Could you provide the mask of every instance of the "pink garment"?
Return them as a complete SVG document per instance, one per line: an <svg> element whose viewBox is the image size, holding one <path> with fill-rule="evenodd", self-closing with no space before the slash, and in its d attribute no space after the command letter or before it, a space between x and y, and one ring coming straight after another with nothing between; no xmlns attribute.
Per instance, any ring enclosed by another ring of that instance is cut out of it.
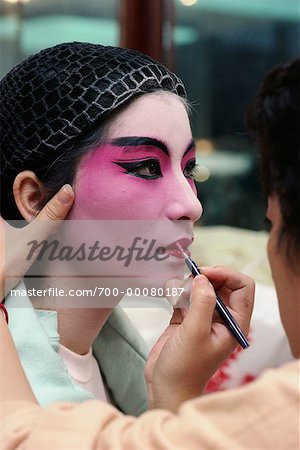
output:
<svg viewBox="0 0 300 450"><path fill-rule="evenodd" d="M63 360L66 367L71 377L76 384L85 390L93 394L95 399L110 403L109 397L104 385L100 370L96 360L92 353L91 347L87 354L83 355L76 354L64 346L60 345L59 348L59 354Z"/></svg>
<svg viewBox="0 0 300 450"><path fill-rule="evenodd" d="M260 379L241 388L208 395L185 402L176 414L163 410L152 410L137 418L125 416L110 405L92 400L79 405L65 404L57 404L44 408L28 402L16 401L3 402L0 409L0 434L1 450L35 449L52 450L102 450L106 449L139 450L197 450L202 449L209 450L266 450L270 449L295 450L299 448L299 361L295 361L278 369L268 371Z"/></svg>

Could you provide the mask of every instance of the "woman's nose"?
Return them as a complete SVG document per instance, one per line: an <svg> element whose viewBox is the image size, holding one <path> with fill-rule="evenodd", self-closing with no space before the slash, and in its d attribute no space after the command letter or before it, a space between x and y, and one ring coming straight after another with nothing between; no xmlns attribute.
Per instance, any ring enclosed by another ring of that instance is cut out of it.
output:
<svg viewBox="0 0 300 450"><path fill-rule="evenodd" d="M166 214L167 212L167 217L171 220L190 220L195 222L201 218L203 210L201 203L188 180L185 178L180 181L176 187L171 190L168 204Z"/></svg>

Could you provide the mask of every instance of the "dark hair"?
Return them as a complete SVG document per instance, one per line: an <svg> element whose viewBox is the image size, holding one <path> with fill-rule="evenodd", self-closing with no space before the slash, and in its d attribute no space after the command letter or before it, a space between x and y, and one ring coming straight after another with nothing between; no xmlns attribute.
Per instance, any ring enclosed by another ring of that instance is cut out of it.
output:
<svg viewBox="0 0 300 450"><path fill-rule="evenodd" d="M287 256L298 258L300 247L300 57L283 65L274 68L265 78L252 104L247 113L246 120L249 129L256 139L259 151L262 182L267 195L274 193L278 195L281 208L283 223L278 245L279 245L284 235L287 239Z"/></svg>
<svg viewBox="0 0 300 450"><path fill-rule="evenodd" d="M61 44L44 50L30 57L11 70L0 83L1 95L0 111L1 119L1 165L0 170L1 192L1 214L6 219L22 219L13 197L13 183L17 174L26 169L34 171L38 177L44 184L48 192L47 200L65 183L72 183L79 160L88 151L92 150L103 140L108 123L118 111L140 95L158 91L172 92L182 99L186 98L185 88L180 79L160 63L141 53L128 49L86 43L75 42Z"/></svg>
<svg viewBox="0 0 300 450"><path fill-rule="evenodd" d="M82 157L90 151L98 147L105 138L107 126L107 121L100 126L95 126L89 131L79 138L74 139L69 147L64 150L56 159L52 160L45 156L43 160L39 160L39 165L37 162L27 163L24 170L32 170L43 184L46 194L42 202L36 205L37 212L47 203L64 184L68 184L72 185L74 181L77 167ZM13 185L16 173L12 173L6 176L1 177L1 214L4 219L11 220L24 220L20 213L14 200L13 189Z"/></svg>

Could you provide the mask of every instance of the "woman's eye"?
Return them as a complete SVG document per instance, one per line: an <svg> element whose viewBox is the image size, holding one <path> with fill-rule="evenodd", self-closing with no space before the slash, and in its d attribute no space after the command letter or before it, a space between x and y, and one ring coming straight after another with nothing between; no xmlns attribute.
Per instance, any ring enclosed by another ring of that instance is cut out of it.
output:
<svg viewBox="0 0 300 450"><path fill-rule="evenodd" d="M196 160L194 159L190 160L189 160L186 165L183 172L186 178L194 178L196 174L198 165L196 164Z"/></svg>
<svg viewBox="0 0 300 450"><path fill-rule="evenodd" d="M154 159L147 160L132 162L116 162L116 164L124 168L128 174L141 178L146 179L156 179L161 177L162 173L160 167L159 161Z"/></svg>
<svg viewBox="0 0 300 450"><path fill-rule="evenodd" d="M134 172L137 174L147 177L160 176L162 175L161 172L159 163L156 161L152 161L147 163L146 163L139 167L135 168L133 172Z"/></svg>

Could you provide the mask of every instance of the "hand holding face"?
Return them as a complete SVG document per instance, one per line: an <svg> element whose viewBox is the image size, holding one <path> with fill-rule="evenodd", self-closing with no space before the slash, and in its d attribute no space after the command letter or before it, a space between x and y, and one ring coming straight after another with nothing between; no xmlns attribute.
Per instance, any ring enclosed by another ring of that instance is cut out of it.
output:
<svg viewBox="0 0 300 450"><path fill-rule="evenodd" d="M237 342L215 311L216 298L213 286L218 292L223 301L246 335L249 329L254 297L254 283L252 279L236 271L222 267L215 267L202 269L203 275L197 276L193 281L191 293L191 303L189 309L175 309L170 324L154 346L150 353L145 372L148 388L150 407L163 408L176 411L182 402L195 397L201 395L207 383L221 364L236 348Z"/></svg>
<svg viewBox="0 0 300 450"><path fill-rule="evenodd" d="M10 289L14 287L27 271L34 260L34 258L27 260L28 249L26 244L32 240L37 240L41 241L47 238L59 225L61 220L65 219L74 201L74 193L70 185L65 185L59 191L44 207L34 220L29 224L23 228L19 229L12 227L0 217L0 245L2 257L0 263L0 286L1 300L6 296ZM7 273L14 273L14 277L6 278Z"/></svg>

